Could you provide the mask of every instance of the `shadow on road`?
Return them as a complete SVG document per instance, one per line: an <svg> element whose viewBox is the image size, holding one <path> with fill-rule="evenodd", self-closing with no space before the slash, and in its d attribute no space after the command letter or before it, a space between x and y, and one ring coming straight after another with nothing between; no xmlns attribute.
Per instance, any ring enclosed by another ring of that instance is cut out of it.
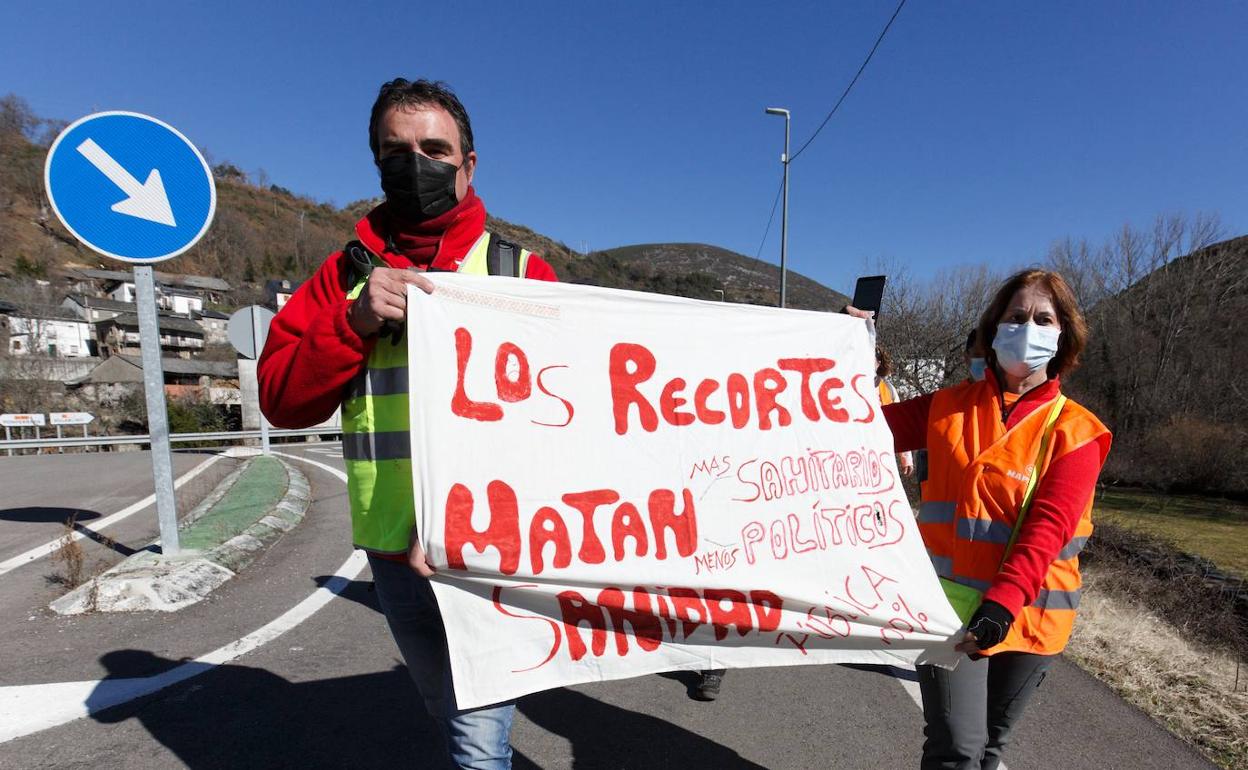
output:
<svg viewBox="0 0 1248 770"><path fill-rule="evenodd" d="M106 707L128 693L141 692L146 678L173 676L184 662L129 648L104 654L100 660L109 673L86 701L96 722L115 725L136 718L150 735L190 768L370 768L419 767L425 770L446 770L444 743L436 724L425 712L404 666L398 665L388 671L295 683L264 669L232 664L219 666L160 691L118 706ZM760 768L730 749L663 720L608 704L572 690L558 689L521 698L517 708L537 726L561 736L571 744L574 768L625 767L669 767ZM518 769L549 767L516 751L512 763Z"/></svg>
<svg viewBox="0 0 1248 770"><path fill-rule="evenodd" d="M695 696L701 680L700 672L682 670L683 671L660 672L657 676L676 681L685 686L686 690L686 695L691 699L698 700Z"/></svg>
<svg viewBox="0 0 1248 770"><path fill-rule="evenodd" d="M402 666L382 672L296 683L261 668L227 664L147 697L92 714L95 721L112 724L137 719L150 734L189 768L362 767L418 767L440 770L443 766L432 759L445 753L436 726L420 706L413 684ZM135 678L167 672L183 663L139 650L119 650L100 657L109 673L88 699L88 706L104 705Z"/></svg>
<svg viewBox="0 0 1248 770"><path fill-rule="evenodd" d="M907 669L889 665L877 664L858 664L846 663L840 665L845 668L854 670L880 674L892 678L916 682L918 681L917 673L911 669Z"/></svg>
<svg viewBox="0 0 1248 770"><path fill-rule="evenodd" d="M611 705L570 689L557 689L526 696L518 701L518 709L537 726L563 737L572 745L572 768L687 768L692 767L719 768L760 768L764 767L745 759L731 749L664 720ZM517 754L512 763L519 770L542 767Z"/></svg>
<svg viewBox="0 0 1248 770"><path fill-rule="evenodd" d="M344 589L336 592L339 598L355 602L381 614L381 609L379 605L372 581L360 580L350 580ZM318 587L324 587L331 581L339 580L338 576L322 575L311 578Z"/></svg>
<svg viewBox="0 0 1248 770"><path fill-rule="evenodd" d="M68 523L72 518L78 522L94 520L101 516L99 512L71 508L57 507L27 507L0 510L0 521L7 521L25 523Z"/></svg>

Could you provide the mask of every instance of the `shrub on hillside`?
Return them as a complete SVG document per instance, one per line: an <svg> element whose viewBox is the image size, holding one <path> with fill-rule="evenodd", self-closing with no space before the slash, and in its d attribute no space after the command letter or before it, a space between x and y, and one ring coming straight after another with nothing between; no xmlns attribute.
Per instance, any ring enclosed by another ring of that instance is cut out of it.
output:
<svg viewBox="0 0 1248 770"><path fill-rule="evenodd" d="M1105 476L1130 484L1168 491L1207 494L1234 494L1248 488L1248 468L1244 467L1242 460L1248 453L1248 442L1234 425L1218 423L1193 415L1173 415L1163 424L1143 431L1136 436L1118 437L1107 462Z"/></svg>
<svg viewBox="0 0 1248 770"><path fill-rule="evenodd" d="M168 405L169 427L171 433L195 433L224 431L227 427L226 417L221 408L215 405L187 398L169 400Z"/></svg>

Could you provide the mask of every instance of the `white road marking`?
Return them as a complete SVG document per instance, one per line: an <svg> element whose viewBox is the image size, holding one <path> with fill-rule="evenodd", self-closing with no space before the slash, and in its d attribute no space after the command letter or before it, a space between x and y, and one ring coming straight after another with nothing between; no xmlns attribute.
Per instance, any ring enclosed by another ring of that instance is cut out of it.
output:
<svg viewBox="0 0 1248 770"><path fill-rule="evenodd" d="M36 547L0 563L0 576L45 556L52 555L62 544L65 538L59 537L53 541ZM92 532L96 532L141 511L154 503L156 495L152 494L105 518L92 522L91 527L82 527ZM174 488L180 487L201 473L214 463L221 459L223 455L211 455L208 459L177 479ZM81 530L75 530L72 535L72 540L79 540L88 536Z"/></svg>
<svg viewBox="0 0 1248 770"><path fill-rule="evenodd" d="M327 582L279 617L246 636L161 674L143 678L94 680L0 687L0 743L70 722L153 693L211 670L257 649L299 625L327 604L367 567L367 558L363 551L354 551ZM313 465L346 482L345 473L322 463L294 454L273 452L278 455Z"/></svg>

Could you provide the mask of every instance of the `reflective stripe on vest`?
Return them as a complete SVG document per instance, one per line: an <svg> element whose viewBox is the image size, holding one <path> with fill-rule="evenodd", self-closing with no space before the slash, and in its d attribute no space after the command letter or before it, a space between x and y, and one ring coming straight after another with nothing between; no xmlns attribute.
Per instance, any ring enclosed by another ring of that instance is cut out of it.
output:
<svg viewBox="0 0 1248 770"><path fill-rule="evenodd" d="M928 434L929 472L917 521L934 568L939 576L982 591L989 588L996 576L1013 531L1053 402L1041 405L1006 431L995 384L987 380L961 384L939 391L933 398ZM1052 654L1062 651L1069 637L1082 588L1077 558L1092 531L1090 499L1070 539L1050 565L1035 600L1023 608L1003 642L986 653L1013 651ZM1062 409L1039 469L1049 468L1053 460L1107 434L1103 425L1084 408L1068 400Z"/></svg>
<svg viewBox="0 0 1248 770"><path fill-rule="evenodd" d="M1064 591L1041 589L1035 601L1028 607L1073 611L1079 607L1081 590Z"/></svg>
<svg viewBox="0 0 1248 770"><path fill-rule="evenodd" d="M394 554L406 552L415 515L409 423L409 373L406 338L404 332L395 340L383 338L377 340L364 369L345 388L342 406L343 453L346 465L354 544L369 551ZM489 275L492 235L484 231L460 262L457 273ZM509 260L505 249L496 249L501 272L515 270L515 275L524 276L530 254L528 250L516 249ZM367 280L367 276L359 279L346 297L352 301L358 297ZM380 267L383 263L374 256L372 262Z"/></svg>
<svg viewBox="0 0 1248 770"><path fill-rule="evenodd" d="M922 524L946 524L954 522L956 504L949 501L923 501L920 505L917 521Z"/></svg>

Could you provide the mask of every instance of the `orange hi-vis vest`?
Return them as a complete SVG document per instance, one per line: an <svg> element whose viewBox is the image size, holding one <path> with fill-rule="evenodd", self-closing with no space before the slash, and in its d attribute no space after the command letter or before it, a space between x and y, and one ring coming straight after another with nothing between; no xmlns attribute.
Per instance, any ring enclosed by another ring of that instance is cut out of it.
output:
<svg viewBox="0 0 1248 770"><path fill-rule="evenodd" d="M894 403L896 399L892 385L884 378L880 378L877 388L879 395L881 405L886 405Z"/></svg>
<svg viewBox="0 0 1248 770"><path fill-rule="evenodd" d="M938 391L932 399L927 436L929 475L923 487L918 523L928 553L938 576L986 592L1001 567L1042 441L1045 424L1054 401L1038 406L1007 431L996 384L990 379L963 383ZM1071 633L1082 586L1077 557L1092 532L1091 496L1072 537L1050 565L1036 599L1022 609L1002 643L982 653L987 655L1010 651L1055 655L1063 650ZM1038 470L1041 475L1053 461L1107 435L1109 430L1087 409L1067 399L1054 427L1052 438Z"/></svg>

